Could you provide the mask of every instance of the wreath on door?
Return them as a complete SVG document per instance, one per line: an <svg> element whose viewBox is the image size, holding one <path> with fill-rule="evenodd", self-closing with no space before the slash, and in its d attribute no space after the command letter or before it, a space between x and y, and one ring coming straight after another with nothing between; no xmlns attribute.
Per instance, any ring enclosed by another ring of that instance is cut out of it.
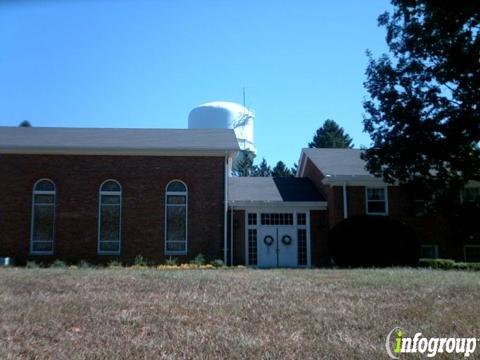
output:
<svg viewBox="0 0 480 360"><path fill-rule="evenodd" d="M272 236L268 235L266 237L265 235L263 242L264 240L264 242L267 246L271 246L273 244L274 240Z"/></svg>
<svg viewBox="0 0 480 360"><path fill-rule="evenodd" d="M284 245L290 245L292 242L292 238L288 235L284 235L281 240Z"/></svg>

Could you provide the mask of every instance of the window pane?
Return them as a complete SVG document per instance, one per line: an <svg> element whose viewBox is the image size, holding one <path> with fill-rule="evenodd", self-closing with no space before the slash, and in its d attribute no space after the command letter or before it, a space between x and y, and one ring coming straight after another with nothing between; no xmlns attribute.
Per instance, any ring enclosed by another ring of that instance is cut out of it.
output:
<svg viewBox="0 0 480 360"><path fill-rule="evenodd" d="M36 184L34 191L53 191L55 190L54 185L51 181L45 180L43 180Z"/></svg>
<svg viewBox="0 0 480 360"><path fill-rule="evenodd" d="M298 213L297 216L297 225L306 225L306 214L304 213Z"/></svg>
<svg viewBox="0 0 480 360"><path fill-rule="evenodd" d="M35 252L52 252L53 250L53 241L44 241L38 242L36 241L32 243L32 250Z"/></svg>
<svg viewBox="0 0 480 360"><path fill-rule="evenodd" d="M112 204L116 205L120 204L120 196L118 195L101 195L101 200L102 204Z"/></svg>
<svg viewBox="0 0 480 360"><path fill-rule="evenodd" d="M480 189L478 188L465 188L463 192L463 200L468 202L472 202L477 200L479 197L480 193Z"/></svg>
<svg viewBox="0 0 480 360"><path fill-rule="evenodd" d="M54 206L48 205L34 205L34 213L33 236L33 240L53 240L54 218Z"/></svg>
<svg viewBox="0 0 480 360"><path fill-rule="evenodd" d="M186 188L184 184L178 181L174 181L168 185L167 190L169 192L186 192Z"/></svg>
<svg viewBox="0 0 480 360"><path fill-rule="evenodd" d="M100 232L100 240L120 240L120 206L102 206L101 209Z"/></svg>
<svg viewBox="0 0 480 360"><path fill-rule="evenodd" d="M384 200L385 198L385 189L381 188L368 188L367 191L368 200Z"/></svg>
<svg viewBox="0 0 480 360"><path fill-rule="evenodd" d="M251 265L257 265L257 229L249 229L248 232L248 264Z"/></svg>
<svg viewBox="0 0 480 360"><path fill-rule="evenodd" d="M385 202L379 201L371 201L369 202L368 203L368 212L371 213L385 213Z"/></svg>
<svg viewBox="0 0 480 360"><path fill-rule="evenodd" d="M167 196L167 203L170 204L185 204L186 202L186 196L182 195L171 195Z"/></svg>
<svg viewBox="0 0 480 360"><path fill-rule="evenodd" d="M167 240L186 240L186 207L182 206L167 206Z"/></svg>
<svg viewBox="0 0 480 360"><path fill-rule="evenodd" d="M297 232L297 256L298 266L303 266L307 265L307 234L306 229L298 229Z"/></svg>
<svg viewBox="0 0 480 360"><path fill-rule="evenodd" d="M415 216L423 216L427 214L426 207L426 201L422 200L415 200L414 203L414 212Z"/></svg>
<svg viewBox="0 0 480 360"><path fill-rule="evenodd" d="M101 188L101 191L117 191L119 192L121 190L119 184L114 181L109 181L105 183L104 183Z"/></svg>
<svg viewBox="0 0 480 360"><path fill-rule="evenodd" d="M476 246L465 246L465 253L466 261L471 262L480 262L480 247Z"/></svg>
<svg viewBox="0 0 480 360"><path fill-rule="evenodd" d="M168 242L167 240L167 251L174 252L185 252L186 250L186 243L185 241L179 242Z"/></svg>
<svg viewBox="0 0 480 360"><path fill-rule="evenodd" d="M109 241L105 242L101 241L100 244L100 251L107 252L118 252L120 249L120 242L118 241Z"/></svg>
<svg viewBox="0 0 480 360"><path fill-rule="evenodd" d="M255 213L249 213L248 216L248 225L256 225L257 223L257 214Z"/></svg>
<svg viewBox="0 0 480 360"><path fill-rule="evenodd" d="M425 246L421 246L421 253L420 257L423 258L429 258L434 259L432 258L437 258L437 254L436 247L434 246L423 245Z"/></svg>
<svg viewBox="0 0 480 360"><path fill-rule="evenodd" d="M35 204L53 204L55 196L53 195L35 195L34 198Z"/></svg>

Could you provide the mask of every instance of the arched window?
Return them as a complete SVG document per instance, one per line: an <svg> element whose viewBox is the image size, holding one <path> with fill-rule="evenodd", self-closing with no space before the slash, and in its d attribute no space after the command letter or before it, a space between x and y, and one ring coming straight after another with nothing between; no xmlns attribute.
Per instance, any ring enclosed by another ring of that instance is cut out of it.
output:
<svg viewBox="0 0 480 360"><path fill-rule="evenodd" d="M33 254L46 255L53 254L54 231L55 209L55 197L56 193L54 184L51 180L45 179L41 179L36 182L33 188L32 209L31 232L31 241L30 252Z"/></svg>
<svg viewBox="0 0 480 360"><path fill-rule="evenodd" d="M122 194L120 184L114 180L107 180L100 186L99 199L99 219L98 242L98 254L114 255L120 253L121 229L121 198Z"/></svg>
<svg viewBox="0 0 480 360"><path fill-rule="evenodd" d="M186 185L182 182L178 180L174 180L167 184L166 191L166 209L165 244L165 253L168 255L181 255L187 253L187 215L188 193Z"/></svg>

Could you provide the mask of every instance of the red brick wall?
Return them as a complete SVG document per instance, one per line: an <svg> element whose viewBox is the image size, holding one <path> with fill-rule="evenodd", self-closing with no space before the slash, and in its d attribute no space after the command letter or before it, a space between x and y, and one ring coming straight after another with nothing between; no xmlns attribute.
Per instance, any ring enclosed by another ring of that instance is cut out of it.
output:
<svg viewBox="0 0 480 360"><path fill-rule="evenodd" d="M329 256L327 239L329 227L328 226L328 215L327 211L317 210L310 210L310 229L311 251L311 258L312 266L320 266L329 264Z"/></svg>
<svg viewBox="0 0 480 360"><path fill-rule="evenodd" d="M233 223L233 265L246 265L245 252L245 216L245 210L234 210ZM231 239L229 236L229 241ZM230 217L230 211L229 214Z"/></svg>
<svg viewBox="0 0 480 360"><path fill-rule="evenodd" d="M388 204L389 216L399 220L410 226L414 231L421 244L434 244L439 245L440 257L459 258L462 254L461 249L458 245L454 246L447 241L451 235L451 230L442 217L425 216L417 217L412 214L412 204L409 204L407 197L401 193L400 187L388 187ZM343 220L343 190L341 186L333 186L325 190L328 195L329 227L331 228L339 222ZM348 210L348 216L357 216L366 214L365 200L365 187L361 186L347 186Z"/></svg>
<svg viewBox="0 0 480 360"><path fill-rule="evenodd" d="M82 259L94 262L108 261L111 257L97 255L98 207L98 194L100 184L107 179L116 179L122 186L122 252L118 259L131 262L138 253L154 261L164 260L165 186L172 179L180 179L188 185L188 258L194 257L200 252L211 258L223 258L222 249L224 229L224 157L88 156L38 155L0 155L1 180L0 185L1 198L0 205L0 256L12 256L17 262L25 261L29 256L32 187L39 178L48 178L54 181L56 186L55 253L53 257L73 262Z"/></svg>

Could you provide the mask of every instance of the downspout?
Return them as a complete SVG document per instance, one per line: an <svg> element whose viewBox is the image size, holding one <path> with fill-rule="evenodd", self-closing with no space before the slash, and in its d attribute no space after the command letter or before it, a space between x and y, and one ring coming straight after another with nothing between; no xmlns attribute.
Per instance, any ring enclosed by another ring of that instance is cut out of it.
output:
<svg viewBox="0 0 480 360"><path fill-rule="evenodd" d="M227 249L228 237L227 233L228 207L228 177L229 159L228 152L225 157L225 164L224 183L225 181L224 188L225 186L224 193L225 200L224 209L224 264L227 264L227 260L228 254Z"/></svg>
<svg viewBox="0 0 480 360"><path fill-rule="evenodd" d="M230 208L231 213L230 220L230 253L230 266L233 266L233 231L234 207L233 204Z"/></svg>
<svg viewBox="0 0 480 360"><path fill-rule="evenodd" d="M348 215L348 209L347 192L347 183L345 182L343 182L343 207L344 219L347 219Z"/></svg>

